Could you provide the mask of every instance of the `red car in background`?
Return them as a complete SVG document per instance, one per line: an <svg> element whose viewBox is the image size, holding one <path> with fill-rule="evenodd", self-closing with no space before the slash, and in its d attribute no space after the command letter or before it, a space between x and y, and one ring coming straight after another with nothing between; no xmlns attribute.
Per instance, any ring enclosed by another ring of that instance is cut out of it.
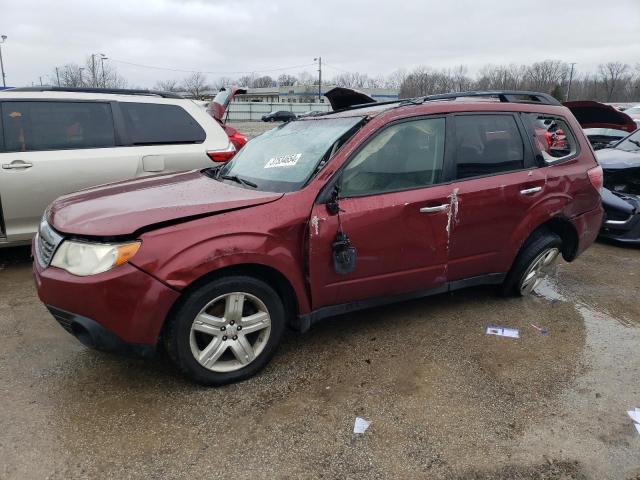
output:
<svg viewBox="0 0 640 480"><path fill-rule="evenodd" d="M240 88L236 86L232 86L228 87L223 87L212 101L207 107L206 112L217 121L228 135L229 139L236 149L236 151L240 150L248 141L247 137L232 127L226 124L226 120L225 116L229 104L237 93L243 94L247 92L246 89ZM233 156L232 154L229 159Z"/></svg>

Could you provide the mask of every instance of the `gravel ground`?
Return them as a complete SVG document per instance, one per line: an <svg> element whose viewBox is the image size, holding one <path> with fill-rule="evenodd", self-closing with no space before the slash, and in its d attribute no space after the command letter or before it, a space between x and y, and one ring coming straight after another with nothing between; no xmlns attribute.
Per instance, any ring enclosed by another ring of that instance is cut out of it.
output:
<svg viewBox="0 0 640 480"><path fill-rule="evenodd" d="M625 411L640 404L640 306L639 295L640 251L597 244L572 264L559 263L537 296L524 299L502 299L490 288L477 288L329 319L303 335L288 333L276 357L263 373L245 382L220 388L203 388L185 381L170 365L158 360L143 360L109 355L86 349L57 325L35 296L28 249L0 250L0 398L0 479L134 478L375 479L404 478L457 479L638 479L640 475L640 439ZM495 323L520 328L522 338L514 339L483 335L486 325ZM356 415L373 422L363 436L351 433ZM549 335L541 336L530 324L548 328Z"/></svg>

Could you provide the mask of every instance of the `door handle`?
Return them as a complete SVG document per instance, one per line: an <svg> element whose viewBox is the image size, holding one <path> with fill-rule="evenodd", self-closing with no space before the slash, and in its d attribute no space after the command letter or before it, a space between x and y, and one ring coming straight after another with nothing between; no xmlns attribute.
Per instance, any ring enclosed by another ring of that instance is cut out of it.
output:
<svg viewBox="0 0 640 480"><path fill-rule="evenodd" d="M5 169L25 169L30 168L34 165L31 162L15 161L8 164L2 164L2 168Z"/></svg>
<svg viewBox="0 0 640 480"><path fill-rule="evenodd" d="M542 190L542 187L540 186L536 187L534 187L521 190L520 193L522 195L528 195L539 192Z"/></svg>
<svg viewBox="0 0 640 480"><path fill-rule="evenodd" d="M449 205L450 204L442 204L442 205L430 207L423 207L419 209L420 213L431 213L440 212L446 210Z"/></svg>

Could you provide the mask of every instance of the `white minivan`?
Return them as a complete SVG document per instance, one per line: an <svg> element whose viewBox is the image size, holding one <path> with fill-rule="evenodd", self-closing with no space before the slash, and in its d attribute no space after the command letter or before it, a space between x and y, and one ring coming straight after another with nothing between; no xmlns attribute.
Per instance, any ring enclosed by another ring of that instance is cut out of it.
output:
<svg viewBox="0 0 640 480"><path fill-rule="evenodd" d="M81 88L31 87L0 91L0 247L28 243L36 232L45 208L57 197L95 185L162 173L212 167L231 158L236 151L223 128L193 101L172 93L141 90L113 90Z"/></svg>

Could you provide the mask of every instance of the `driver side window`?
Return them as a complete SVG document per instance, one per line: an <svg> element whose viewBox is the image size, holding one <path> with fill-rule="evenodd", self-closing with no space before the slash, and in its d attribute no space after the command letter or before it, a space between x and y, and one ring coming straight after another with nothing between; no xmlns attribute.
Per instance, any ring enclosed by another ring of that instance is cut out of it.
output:
<svg viewBox="0 0 640 480"><path fill-rule="evenodd" d="M397 124L382 130L353 158L345 168L342 175L341 192L342 197L360 196L427 187L439 183L442 173L445 139L445 118L431 118L410 121Z"/></svg>

